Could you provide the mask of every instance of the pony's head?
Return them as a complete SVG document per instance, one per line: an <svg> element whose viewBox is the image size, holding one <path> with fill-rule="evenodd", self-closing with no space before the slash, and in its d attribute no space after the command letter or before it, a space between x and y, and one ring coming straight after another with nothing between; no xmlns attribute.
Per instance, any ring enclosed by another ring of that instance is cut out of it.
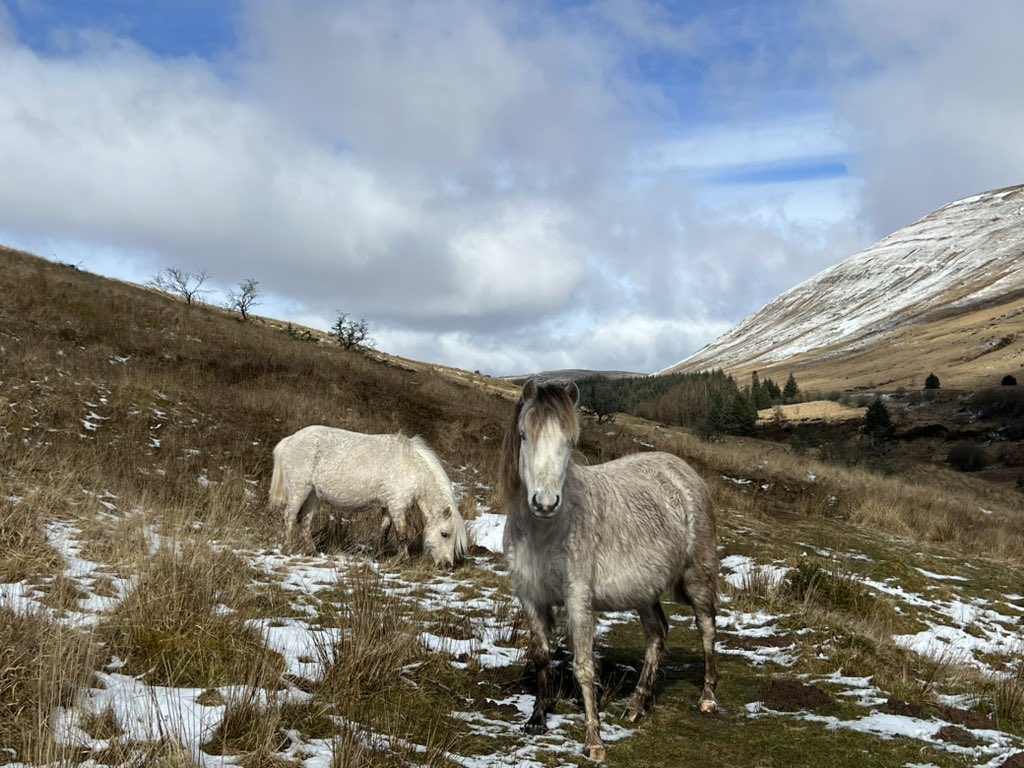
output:
<svg viewBox="0 0 1024 768"><path fill-rule="evenodd" d="M449 569L460 563L466 555L468 542L465 524L454 501L445 506L443 510L427 515L423 533L423 548L439 568Z"/></svg>
<svg viewBox="0 0 1024 768"><path fill-rule="evenodd" d="M423 548L440 568L450 568L460 563L468 551L468 538L465 524L459 512L457 500L450 480L435 452L418 435L409 439L408 444L419 458L421 471L416 473L420 479L421 487L418 495L418 503L424 519Z"/></svg>
<svg viewBox="0 0 1024 768"><path fill-rule="evenodd" d="M504 474L503 479L507 501L511 501L524 492L529 509L536 518L550 518L558 512L564 499L563 488L580 427L578 413L579 389L574 382L566 386L555 384L538 385L532 378L525 384L505 440Z"/></svg>

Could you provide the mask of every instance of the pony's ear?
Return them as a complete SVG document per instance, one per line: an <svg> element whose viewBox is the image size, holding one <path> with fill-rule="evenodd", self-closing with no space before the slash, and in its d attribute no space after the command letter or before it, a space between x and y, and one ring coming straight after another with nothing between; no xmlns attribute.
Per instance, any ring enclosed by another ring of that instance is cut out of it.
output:
<svg viewBox="0 0 1024 768"><path fill-rule="evenodd" d="M450 506L446 506L442 515L442 519L446 520L451 518L452 514L452 510Z"/></svg>
<svg viewBox="0 0 1024 768"><path fill-rule="evenodd" d="M566 387L566 392L571 400L572 400L574 405L578 406L580 401L581 394L578 386L575 381L571 381Z"/></svg>
<svg viewBox="0 0 1024 768"><path fill-rule="evenodd" d="M537 395L537 384L535 379L531 378L526 381L527 382L523 385L522 398L525 401L534 399Z"/></svg>

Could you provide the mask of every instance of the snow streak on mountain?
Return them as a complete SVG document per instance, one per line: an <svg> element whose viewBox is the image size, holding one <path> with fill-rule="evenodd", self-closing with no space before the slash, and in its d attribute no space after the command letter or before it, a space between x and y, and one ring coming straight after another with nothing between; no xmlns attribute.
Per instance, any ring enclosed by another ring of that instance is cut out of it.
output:
<svg viewBox="0 0 1024 768"><path fill-rule="evenodd" d="M992 191L954 202L893 233L876 244L787 291L727 333L689 357L660 372L767 367L798 355L819 351L826 356L841 356L868 344L876 344L898 329L1024 295L1024 185Z"/></svg>

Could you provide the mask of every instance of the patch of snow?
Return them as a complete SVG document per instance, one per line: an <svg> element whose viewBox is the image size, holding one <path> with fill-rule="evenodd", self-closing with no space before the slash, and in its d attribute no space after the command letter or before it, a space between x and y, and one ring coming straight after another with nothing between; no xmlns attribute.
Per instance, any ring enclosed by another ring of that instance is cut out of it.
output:
<svg viewBox="0 0 1024 768"><path fill-rule="evenodd" d="M492 552L501 553L503 549L502 541L506 519L505 515L487 512L477 514L476 518L467 522L467 527L473 540L477 545L485 548Z"/></svg>

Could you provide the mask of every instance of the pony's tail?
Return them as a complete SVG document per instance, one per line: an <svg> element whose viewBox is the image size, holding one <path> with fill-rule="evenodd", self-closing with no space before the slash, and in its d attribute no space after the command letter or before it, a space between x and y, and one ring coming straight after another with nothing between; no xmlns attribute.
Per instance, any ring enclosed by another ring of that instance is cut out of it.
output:
<svg viewBox="0 0 1024 768"><path fill-rule="evenodd" d="M284 506L287 502L286 480L282 466L281 454L286 443L290 439L286 437L279 442L275 447L273 452L274 458L274 463L269 494L269 502L272 507L277 507Z"/></svg>

